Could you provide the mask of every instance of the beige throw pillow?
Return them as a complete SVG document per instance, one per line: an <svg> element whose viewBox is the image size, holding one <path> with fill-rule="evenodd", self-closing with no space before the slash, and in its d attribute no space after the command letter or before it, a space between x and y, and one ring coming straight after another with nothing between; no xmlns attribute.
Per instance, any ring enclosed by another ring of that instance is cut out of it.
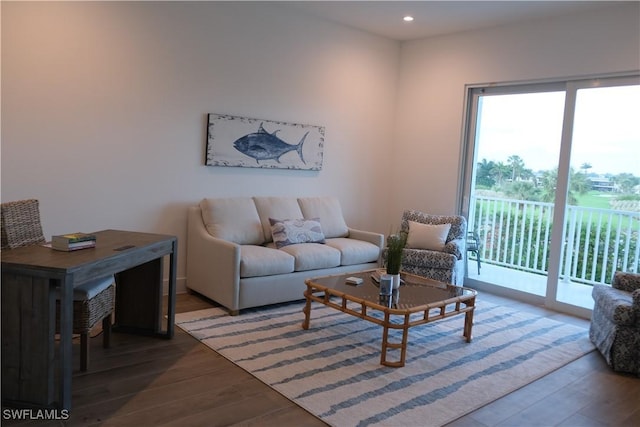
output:
<svg viewBox="0 0 640 427"><path fill-rule="evenodd" d="M420 249L425 249L438 251L442 251L446 243L446 240L452 224L431 225L433 224L424 224L412 221L408 221L409 225L409 232L406 246L409 248Z"/></svg>

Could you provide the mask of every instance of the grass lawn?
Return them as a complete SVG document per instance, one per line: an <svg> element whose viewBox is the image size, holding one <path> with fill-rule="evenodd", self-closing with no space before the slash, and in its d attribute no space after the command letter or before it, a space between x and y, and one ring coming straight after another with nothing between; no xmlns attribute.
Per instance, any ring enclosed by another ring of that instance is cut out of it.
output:
<svg viewBox="0 0 640 427"><path fill-rule="evenodd" d="M591 191L583 195L575 195L578 202L578 206L583 207L594 208L607 209L611 209L609 201L616 196L612 193L608 193L595 191Z"/></svg>

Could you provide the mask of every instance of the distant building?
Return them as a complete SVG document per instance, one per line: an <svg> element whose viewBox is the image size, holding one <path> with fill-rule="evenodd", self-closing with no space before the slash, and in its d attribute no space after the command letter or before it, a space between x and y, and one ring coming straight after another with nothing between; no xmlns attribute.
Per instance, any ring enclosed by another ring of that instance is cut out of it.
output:
<svg viewBox="0 0 640 427"><path fill-rule="evenodd" d="M605 192L611 192L615 191L615 186L614 182L610 179L604 176L590 176L589 179L593 190Z"/></svg>

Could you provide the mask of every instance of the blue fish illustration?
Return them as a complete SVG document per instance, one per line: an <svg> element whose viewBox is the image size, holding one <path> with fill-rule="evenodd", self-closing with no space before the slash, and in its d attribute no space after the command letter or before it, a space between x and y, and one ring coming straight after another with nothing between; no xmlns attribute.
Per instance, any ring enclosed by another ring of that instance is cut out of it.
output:
<svg viewBox="0 0 640 427"><path fill-rule="evenodd" d="M233 144L234 148L246 155L255 159L258 164L260 160L265 160L274 159L279 163L279 158L287 152L296 150L302 162L306 164L302 151L303 144L309 132L304 135L298 144L294 145L287 143L275 135L279 130L269 133L265 130L262 123L261 123L257 132L246 135L236 140Z"/></svg>

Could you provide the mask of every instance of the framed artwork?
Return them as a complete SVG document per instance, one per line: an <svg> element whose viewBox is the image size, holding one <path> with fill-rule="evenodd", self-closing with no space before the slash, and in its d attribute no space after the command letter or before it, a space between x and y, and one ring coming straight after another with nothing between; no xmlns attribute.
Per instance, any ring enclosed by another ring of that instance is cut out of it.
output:
<svg viewBox="0 0 640 427"><path fill-rule="evenodd" d="M206 165L211 166L269 168L319 171L322 167L325 128L320 126L299 124L210 113L208 119L206 157Z"/></svg>

